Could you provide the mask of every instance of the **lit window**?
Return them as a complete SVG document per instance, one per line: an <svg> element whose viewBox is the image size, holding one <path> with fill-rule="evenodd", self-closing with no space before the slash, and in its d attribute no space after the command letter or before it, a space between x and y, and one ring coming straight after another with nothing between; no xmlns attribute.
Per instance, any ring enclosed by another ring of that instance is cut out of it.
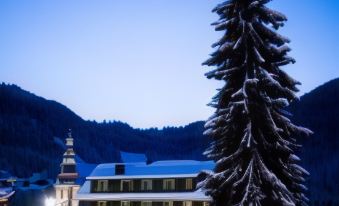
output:
<svg viewBox="0 0 339 206"><path fill-rule="evenodd" d="M107 202L105 201L99 201L98 204L98 206L106 206L107 204Z"/></svg>
<svg viewBox="0 0 339 206"><path fill-rule="evenodd" d="M174 190L175 184L175 180L173 179L165 179L163 182L163 189L166 190Z"/></svg>
<svg viewBox="0 0 339 206"><path fill-rule="evenodd" d="M192 190L193 188L193 181L190 177L189 179L186 179L186 189L188 190Z"/></svg>
<svg viewBox="0 0 339 206"><path fill-rule="evenodd" d="M98 180L98 186L97 191L100 192L104 192L108 191L108 180Z"/></svg>
<svg viewBox="0 0 339 206"><path fill-rule="evenodd" d="M203 206L209 206L210 205L209 202L203 202Z"/></svg>
<svg viewBox="0 0 339 206"><path fill-rule="evenodd" d="M163 202L163 206L173 206L173 202L169 201L165 201L167 202Z"/></svg>
<svg viewBox="0 0 339 206"><path fill-rule="evenodd" d="M152 202L150 201L143 201L142 203L141 201L141 206L152 206Z"/></svg>
<svg viewBox="0 0 339 206"><path fill-rule="evenodd" d="M183 206L192 206L192 201L184 201L184 202Z"/></svg>
<svg viewBox="0 0 339 206"><path fill-rule="evenodd" d="M141 190L146 191L152 190L152 180L142 180L141 183Z"/></svg>
<svg viewBox="0 0 339 206"><path fill-rule="evenodd" d="M130 206L130 202L128 201L121 201L121 206Z"/></svg>

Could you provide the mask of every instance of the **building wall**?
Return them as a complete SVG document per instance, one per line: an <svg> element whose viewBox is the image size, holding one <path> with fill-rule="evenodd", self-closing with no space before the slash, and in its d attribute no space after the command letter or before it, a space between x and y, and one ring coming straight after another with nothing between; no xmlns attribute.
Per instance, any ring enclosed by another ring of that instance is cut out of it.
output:
<svg viewBox="0 0 339 206"><path fill-rule="evenodd" d="M73 186L72 189L72 199L71 206L79 206L79 201L74 199L76 196L76 195L80 188L80 186Z"/></svg>
<svg viewBox="0 0 339 206"><path fill-rule="evenodd" d="M79 201L74 199L76 195L76 194L80 188L78 185L59 185L55 187L56 197L56 205L65 206L77 206L79 205Z"/></svg>
<svg viewBox="0 0 339 206"><path fill-rule="evenodd" d="M80 201L79 206L209 206L209 204L208 202L198 201L161 201L163 202L158 201Z"/></svg>
<svg viewBox="0 0 339 206"><path fill-rule="evenodd" d="M91 193L106 193L129 192L183 192L194 191L196 187L196 178L169 178L167 179L137 179L127 180L129 179L123 180L91 180ZM144 188L144 181L150 181L151 185L150 188ZM168 183L166 184L167 181L173 181L173 188L168 188ZM127 189L126 185L127 185L126 181L130 181L130 189Z"/></svg>
<svg viewBox="0 0 339 206"><path fill-rule="evenodd" d="M4 200L0 199L0 206L9 206L9 204L7 200Z"/></svg>

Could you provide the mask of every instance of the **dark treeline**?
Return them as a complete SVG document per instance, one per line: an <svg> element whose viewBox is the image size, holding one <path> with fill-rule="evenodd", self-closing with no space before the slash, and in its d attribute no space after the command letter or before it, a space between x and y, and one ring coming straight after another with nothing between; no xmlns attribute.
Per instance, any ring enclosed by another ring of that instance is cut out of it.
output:
<svg viewBox="0 0 339 206"><path fill-rule="evenodd" d="M310 138L300 140L303 145L300 155L304 167L309 171L311 176L308 179L309 197L312 199L319 200L316 205L339 205L339 137L339 79L335 79L317 88L311 92L302 96L300 101L290 106L290 110L293 115L292 119L297 123L311 129L315 134ZM323 204L324 201L330 203L326 204Z"/></svg>
<svg viewBox="0 0 339 206"><path fill-rule="evenodd" d="M71 128L76 142L75 147L76 151L83 160L90 163L115 162L120 160L119 152L124 151L145 153L151 161L169 159L193 159L202 160L206 158L201 154L208 145L209 139L203 136L203 122L196 122L183 127L167 127L160 129L153 128L144 130L132 128L128 124L116 121L99 123L92 121L85 121L66 107L54 101L50 101L23 90L14 85L0 84L0 170L7 170L15 175L27 177L32 173L48 170L50 177L54 177L58 173L63 150L55 141L54 136L64 140L68 129ZM301 97L301 101L290 106L290 111L295 115L290 118L297 123L313 130L315 134L310 138L302 140L303 147L299 154L302 159L303 166L311 173L307 183L309 190L312 205L338 205L339 199L339 149L339 91L339 79L335 79Z"/></svg>

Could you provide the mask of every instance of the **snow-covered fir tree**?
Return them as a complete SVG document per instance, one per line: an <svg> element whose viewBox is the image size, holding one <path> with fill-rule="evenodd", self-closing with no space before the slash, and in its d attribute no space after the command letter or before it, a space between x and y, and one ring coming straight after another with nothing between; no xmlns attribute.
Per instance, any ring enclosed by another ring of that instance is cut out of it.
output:
<svg viewBox="0 0 339 206"><path fill-rule="evenodd" d="M313 133L305 128L294 125L288 118L289 114L284 109L291 102L298 99L296 85L301 84L286 73L280 67L296 61L286 54L291 50L288 46L289 39L277 33L277 31L287 19L282 13L269 9L266 5L270 0L229 0L218 5L214 10L221 18L213 24L217 31L226 31L219 41L212 45L217 49L204 64L215 68L206 74L207 77L226 82L212 100L211 105L216 108L214 115L207 121L205 134L211 136L213 140L205 154L216 161L216 166L213 174L208 174L206 179L199 184L213 199L212 204L216 206L250 205L257 206L283 206L306 205L308 200L304 195L306 188L303 183L308 172L298 165L299 158L295 155L295 151L302 146L296 143L296 136L308 136Z"/></svg>

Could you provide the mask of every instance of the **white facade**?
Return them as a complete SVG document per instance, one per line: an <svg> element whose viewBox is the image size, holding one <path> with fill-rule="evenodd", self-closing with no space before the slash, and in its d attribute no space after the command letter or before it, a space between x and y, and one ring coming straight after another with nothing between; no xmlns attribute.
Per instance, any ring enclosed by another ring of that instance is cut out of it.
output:
<svg viewBox="0 0 339 206"><path fill-rule="evenodd" d="M55 185L56 202L55 203L56 206L77 206L79 205L79 201L75 199L75 197L80 188L80 186L78 185Z"/></svg>

